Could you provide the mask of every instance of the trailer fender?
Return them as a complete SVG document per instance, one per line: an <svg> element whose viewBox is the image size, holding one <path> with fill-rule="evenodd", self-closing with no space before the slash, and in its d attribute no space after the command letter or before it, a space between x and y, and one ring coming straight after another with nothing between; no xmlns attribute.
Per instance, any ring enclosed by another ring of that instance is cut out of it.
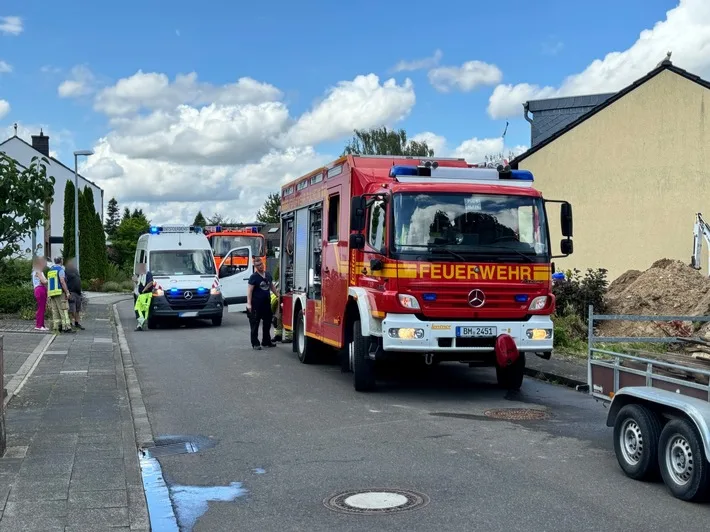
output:
<svg viewBox="0 0 710 532"><path fill-rule="evenodd" d="M358 308L362 330L362 335L367 338L371 335L377 336L381 336L381 321L376 319L372 315L366 290L360 287L348 287L348 296L352 298L356 303Z"/></svg>
<svg viewBox="0 0 710 532"><path fill-rule="evenodd" d="M614 426L618 413L622 407L628 404L642 404L656 411L661 410L667 412L674 411L682 417L689 419L696 427L703 443L706 459L710 462L710 402L692 397L657 388L641 387L625 387L618 391L614 396L610 405L606 423L608 427Z"/></svg>

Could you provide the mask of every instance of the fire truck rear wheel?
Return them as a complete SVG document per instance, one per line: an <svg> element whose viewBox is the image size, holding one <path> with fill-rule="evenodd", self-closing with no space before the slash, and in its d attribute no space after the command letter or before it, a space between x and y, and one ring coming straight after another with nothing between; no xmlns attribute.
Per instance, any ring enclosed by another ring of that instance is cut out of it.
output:
<svg viewBox="0 0 710 532"><path fill-rule="evenodd" d="M500 387L512 391L516 391L521 388L524 376L525 364L525 354L520 352L518 359L511 365L505 368L498 366L496 368L497 381Z"/></svg>
<svg viewBox="0 0 710 532"><path fill-rule="evenodd" d="M374 361L369 358L368 353L368 339L362 333L361 323L358 318L353 324L352 360L353 380L355 391L371 391L375 389L376 385Z"/></svg>
<svg viewBox="0 0 710 532"><path fill-rule="evenodd" d="M317 354L316 350L317 348L316 341L306 335L305 326L305 317L303 309L299 309L296 322L295 342L296 350L299 360L305 364L313 364L316 360Z"/></svg>

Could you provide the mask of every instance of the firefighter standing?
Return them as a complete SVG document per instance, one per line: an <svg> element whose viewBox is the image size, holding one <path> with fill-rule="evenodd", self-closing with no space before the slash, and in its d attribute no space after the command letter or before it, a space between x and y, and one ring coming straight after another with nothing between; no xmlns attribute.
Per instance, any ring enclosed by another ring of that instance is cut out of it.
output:
<svg viewBox="0 0 710 532"><path fill-rule="evenodd" d="M75 332L72 328L68 312L68 301L70 293L66 283L66 275L62 263L62 259L58 257L54 259L54 263L47 273L48 287L49 305L52 317L52 328L54 332Z"/></svg>

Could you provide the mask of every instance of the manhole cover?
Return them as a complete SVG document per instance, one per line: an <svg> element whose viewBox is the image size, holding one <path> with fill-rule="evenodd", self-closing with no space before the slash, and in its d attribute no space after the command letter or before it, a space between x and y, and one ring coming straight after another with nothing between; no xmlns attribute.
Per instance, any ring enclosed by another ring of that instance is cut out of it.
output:
<svg viewBox="0 0 710 532"><path fill-rule="evenodd" d="M549 414L545 410L520 408L505 408L501 409L493 409L485 411L484 416L495 419L520 421L527 420L540 420L549 418Z"/></svg>
<svg viewBox="0 0 710 532"><path fill-rule="evenodd" d="M375 489L347 491L330 497L324 500L324 505L331 510L343 513L358 514L380 514L398 512L420 508L428 504L429 498L424 494L406 490L386 488L379 488Z"/></svg>

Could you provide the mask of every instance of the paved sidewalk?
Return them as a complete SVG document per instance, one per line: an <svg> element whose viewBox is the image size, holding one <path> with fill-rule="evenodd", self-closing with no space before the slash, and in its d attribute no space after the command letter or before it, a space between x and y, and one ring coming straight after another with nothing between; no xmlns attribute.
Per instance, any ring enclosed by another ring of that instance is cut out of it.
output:
<svg viewBox="0 0 710 532"><path fill-rule="evenodd" d="M0 459L0 532L40 530L44 531L149 530L149 523L138 460L134 429L126 387L123 365L113 322L112 299L97 298L88 305L84 319L86 330L72 335L59 335L42 357L33 373L7 408L8 450L5 457Z"/></svg>
<svg viewBox="0 0 710 532"><path fill-rule="evenodd" d="M44 335L21 333L12 333L0 332L3 339L4 365L4 375L3 386L7 388L8 395L12 394L21 381L29 371L34 361L39 355L52 341L52 335Z"/></svg>
<svg viewBox="0 0 710 532"><path fill-rule="evenodd" d="M35 330L35 320L24 320L13 318L2 318L0 321L0 332L5 333L29 333L35 335L45 335L50 334L50 332L38 331Z"/></svg>

